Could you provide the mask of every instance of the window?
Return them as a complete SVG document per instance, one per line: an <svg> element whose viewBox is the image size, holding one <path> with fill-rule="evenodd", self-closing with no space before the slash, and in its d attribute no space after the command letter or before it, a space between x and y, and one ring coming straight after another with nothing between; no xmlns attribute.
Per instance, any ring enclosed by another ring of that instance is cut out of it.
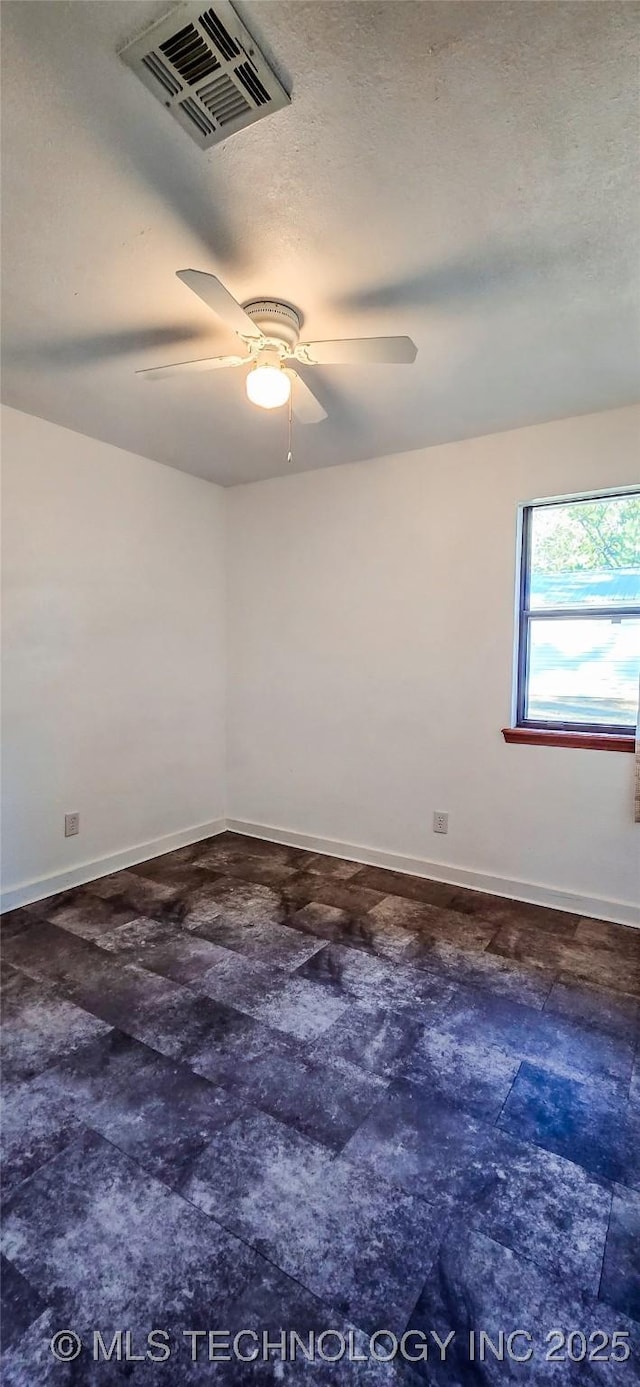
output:
<svg viewBox="0 0 640 1387"><path fill-rule="evenodd" d="M523 508L517 689L517 727L564 732L631 734L636 726L640 665L640 490L560 502L552 501Z"/></svg>

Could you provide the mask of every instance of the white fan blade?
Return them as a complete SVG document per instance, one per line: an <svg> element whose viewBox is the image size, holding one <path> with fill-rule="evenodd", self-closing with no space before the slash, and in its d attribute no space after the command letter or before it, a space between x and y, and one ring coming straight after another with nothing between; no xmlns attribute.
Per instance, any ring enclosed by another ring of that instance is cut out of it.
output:
<svg viewBox="0 0 640 1387"><path fill-rule="evenodd" d="M401 336L394 337L379 337L312 342L299 344L297 351L301 360L314 364L328 365L333 364L410 364L414 362L417 354L417 348L410 338Z"/></svg>
<svg viewBox="0 0 640 1387"><path fill-rule="evenodd" d="M230 356L232 355L201 359L140 370L135 373L143 377L149 381L158 380L185 373L193 373L209 371L229 367L235 367L245 365L251 357Z"/></svg>
<svg viewBox="0 0 640 1387"><path fill-rule="evenodd" d="M292 379L292 413L303 423L317 423L327 418L327 414L304 380L294 370L290 371Z"/></svg>
<svg viewBox="0 0 640 1387"><path fill-rule="evenodd" d="M248 338L260 339L264 335L222 283L213 275L191 269L177 271L177 277L186 285L234 331L239 335Z"/></svg>

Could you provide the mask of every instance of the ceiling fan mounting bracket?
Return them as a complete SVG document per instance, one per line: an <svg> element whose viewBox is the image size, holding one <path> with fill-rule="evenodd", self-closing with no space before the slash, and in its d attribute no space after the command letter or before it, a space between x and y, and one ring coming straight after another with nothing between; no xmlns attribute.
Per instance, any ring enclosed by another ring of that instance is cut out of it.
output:
<svg viewBox="0 0 640 1387"><path fill-rule="evenodd" d="M260 330L269 343L279 348L284 348L287 355L293 351L297 344L302 324L301 314L290 305L278 300L266 299L252 300L242 305L244 311Z"/></svg>

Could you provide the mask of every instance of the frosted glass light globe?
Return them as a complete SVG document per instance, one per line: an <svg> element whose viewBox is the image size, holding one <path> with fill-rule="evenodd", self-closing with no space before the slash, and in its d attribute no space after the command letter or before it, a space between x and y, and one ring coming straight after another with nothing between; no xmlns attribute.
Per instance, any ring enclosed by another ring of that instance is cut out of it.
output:
<svg viewBox="0 0 640 1387"><path fill-rule="evenodd" d="M291 384L289 376L283 370L278 367L267 365L256 366L249 373L246 380L246 390L249 401L265 409L271 409L282 406L288 401L291 391Z"/></svg>

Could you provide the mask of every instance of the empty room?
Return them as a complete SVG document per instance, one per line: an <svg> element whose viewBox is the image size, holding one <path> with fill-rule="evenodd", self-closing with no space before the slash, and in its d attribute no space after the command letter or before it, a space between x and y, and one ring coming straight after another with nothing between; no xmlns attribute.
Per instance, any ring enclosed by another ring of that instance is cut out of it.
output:
<svg viewBox="0 0 640 1387"><path fill-rule="evenodd" d="M580 1387L640 1387L640 5L630 0L16 0L2 0L2 976L1 1376L6 1387L294 1387Z"/></svg>

